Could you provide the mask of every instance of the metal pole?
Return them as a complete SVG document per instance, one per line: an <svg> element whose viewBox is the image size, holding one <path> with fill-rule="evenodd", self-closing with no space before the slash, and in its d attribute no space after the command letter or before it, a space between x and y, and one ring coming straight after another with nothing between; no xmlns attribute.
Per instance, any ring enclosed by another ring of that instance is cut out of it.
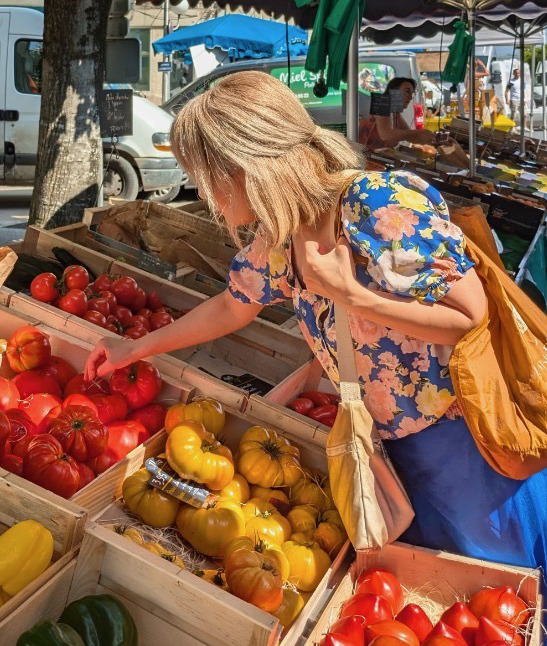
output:
<svg viewBox="0 0 547 646"><path fill-rule="evenodd" d="M358 87L359 59L359 41L360 15L356 16L349 47L348 54L347 76L348 74L346 102L346 116L347 136L348 140L356 142L358 141L359 126Z"/></svg>
<svg viewBox="0 0 547 646"><path fill-rule="evenodd" d="M470 55L469 64L469 161L470 176L474 176L476 171L476 129L475 124L476 120L475 107L475 91L476 87L475 66L475 43L473 42ZM471 8L468 12L469 26L469 34L475 39L476 24L475 26L475 11Z"/></svg>
<svg viewBox="0 0 547 646"><path fill-rule="evenodd" d="M546 80L545 78L546 74L545 67L546 57L547 37L546 39L547 31L543 29L542 62L541 72L542 74L542 130L543 139L547 139L547 132L546 134L547 126L546 99Z"/></svg>
<svg viewBox="0 0 547 646"><path fill-rule="evenodd" d="M162 80L162 99L165 103L170 97L170 72L162 72L163 75ZM169 34L169 12L170 0L164 0L163 25L164 36ZM171 62L171 55L165 54L163 56L163 62Z"/></svg>
<svg viewBox="0 0 547 646"><path fill-rule="evenodd" d="M524 32L524 23L522 19L520 22L520 106L519 110L520 114L520 151L523 156L525 153L525 86L524 69L525 61L524 57L525 53Z"/></svg>
<svg viewBox="0 0 547 646"><path fill-rule="evenodd" d="M530 121L530 138L534 136L533 120L534 102L534 91L535 79L536 57L536 47L534 44L532 47L531 80L531 90L530 111L529 115Z"/></svg>

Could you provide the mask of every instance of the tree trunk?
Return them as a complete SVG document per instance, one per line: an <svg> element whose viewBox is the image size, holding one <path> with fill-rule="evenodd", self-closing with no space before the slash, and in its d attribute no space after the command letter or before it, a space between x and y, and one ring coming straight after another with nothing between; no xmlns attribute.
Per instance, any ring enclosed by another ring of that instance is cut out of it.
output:
<svg viewBox="0 0 547 646"><path fill-rule="evenodd" d="M100 133L97 97L104 81L106 29L111 0L45 0L44 49L42 95L36 175L29 222L47 229L81 221L83 209L95 205L98 193L103 150Z"/></svg>

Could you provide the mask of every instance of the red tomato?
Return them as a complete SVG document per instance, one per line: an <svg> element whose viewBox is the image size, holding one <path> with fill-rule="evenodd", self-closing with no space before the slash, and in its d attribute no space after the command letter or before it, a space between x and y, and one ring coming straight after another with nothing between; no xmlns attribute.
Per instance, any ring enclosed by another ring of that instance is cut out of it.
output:
<svg viewBox="0 0 547 646"><path fill-rule="evenodd" d="M427 637L433 628L433 624L422 608L415 604L408 604L402 609L396 617L397 620L406 625L415 633L420 641L421 643Z"/></svg>
<svg viewBox="0 0 547 646"><path fill-rule="evenodd" d="M149 332L151 329L151 325L150 320L144 317L145 316L135 315L130 318L128 323L128 327L141 327L145 328Z"/></svg>
<svg viewBox="0 0 547 646"><path fill-rule="evenodd" d="M6 356L10 366L13 371L18 373L41 367L49 361L51 356L51 346L49 340L43 333L33 326L23 326L17 330L9 340L6 351Z"/></svg>
<svg viewBox="0 0 547 646"><path fill-rule="evenodd" d="M449 646L467 646L467 645L461 634L447 625L443 621L439 621L424 641L424 646L443 646L447 640L451 641Z"/></svg>
<svg viewBox="0 0 547 646"><path fill-rule="evenodd" d="M287 407L300 414L304 415L308 415L313 409L315 407L312 401L308 399L299 397L293 400L287 404Z"/></svg>
<svg viewBox="0 0 547 646"><path fill-rule="evenodd" d="M116 331L117 331L121 334L123 331L123 327L120 322L114 315L111 315L107 317L107 325L113 325Z"/></svg>
<svg viewBox="0 0 547 646"><path fill-rule="evenodd" d="M21 399L25 399L33 394L42 393L48 393L60 397L62 393L59 385L53 377L42 374L37 370L30 370L19 374L14 377L13 381L19 392Z"/></svg>
<svg viewBox="0 0 547 646"><path fill-rule="evenodd" d="M112 282L111 277L107 274L100 274L96 279L93 284L93 290L95 293L99 293L105 290L110 290Z"/></svg>
<svg viewBox="0 0 547 646"><path fill-rule="evenodd" d="M81 406L89 408L92 412L95 417L99 418L98 408L92 400L93 394L89 398L85 395L79 394L72 394L65 398L62 404L62 410L64 410L70 406Z"/></svg>
<svg viewBox="0 0 547 646"><path fill-rule="evenodd" d="M100 297L91 299L88 303L88 311L96 311L101 313L105 318L109 316L111 312L109 302L105 299Z"/></svg>
<svg viewBox="0 0 547 646"><path fill-rule="evenodd" d="M45 393L31 394L29 397L20 402L19 409L26 413L33 423L38 427L50 411L62 404L60 398L50 394Z"/></svg>
<svg viewBox="0 0 547 646"><path fill-rule="evenodd" d="M330 626L329 633L339 634L349 638L349 644L363 646L365 637L365 629L366 621L364 617L355 615L338 619L335 623Z"/></svg>
<svg viewBox="0 0 547 646"><path fill-rule="evenodd" d="M107 425L108 433L108 449L112 451L116 461L120 460L135 448L150 438L149 434L141 423L133 421L120 421Z"/></svg>
<svg viewBox="0 0 547 646"><path fill-rule="evenodd" d="M106 318L101 312L93 310L88 310L83 314L82 318L87 321L96 325L105 329L107 324Z"/></svg>
<svg viewBox="0 0 547 646"><path fill-rule="evenodd" d="M357 581L356 588L356 593L365 592L379 595L385 598L390 605L395 616L403 607L403 592L400 584L396 577L388 571L381 569L373 569L365 572L360 575Z"/></svg>
<svg viewBox="0 0 547 646"><path fill-rule="evenodd" d="M353 615L363 615L366 619L367 625L381 621L393 619L393 613L389 604L384 598L378 595L369 593L359 593L354 595L343 603L340 616L345 617Z"/></svg>
<svg viewBox="0 0 547 646"><path fill-rule="evenodd" d="M444 612L440 620L445 624L460 633L469 646L474 646L475 636L479 623L478 619L474 616L468 608L465 603L457 602Z"/></svg>
<svg viewBox="0 0 547 646"><path fill-rule="evenodd" d="M107 448L102 454L86 463L97 476L104 472L112 466L118 462L115 454L111 449Z"/></svg>
<svg viewBox="0 0 547 646"><path fill-rule="evenodd" d="M88 286L83 290L88 300L92 298L93 298L94 294L93 290Z"/></svg>
<svg viewBox="0 0 547 646"><path fill-rule="evenodd" d="M29 444L27 452L23 460L23 473L25 478L65 498L70 498L78 490L80 477L76 461L70 456L64 453L61 443L54 436L47 434L36 436Z"/></svg>
<svg viewBox="0 0 547 646"><path fill-rule="evenodd" d="M518 626L527 621L530 615L527 605L517 596L512 587L507 586L493 589L483 589L476 593L471 599L468 604L469 610L478 619L484 616L492 620L506 622Z"/></svg>
<svg viewBox="0 0 547 646"><path fill-rule="evenodd" d="M115 296L110 290L104 290L100 292L101 299L104 299L108 303L109 309L109 313L113 313L117 306L117 300Z"/></svg>
<svg viewBox="0 0 547 646"><path fill-rule="evenodd" d="M119 304L132 309L137 294L138 286L135 280L129 277L122 277L113 281L111 285L110 290L115 296Z"/></svg>
<svg viewBox="0 0 547 646"><path fill-rule="evenodd" d="M118 305L113 312L112 312L123 326L127 326L130 318L133 316L131 310L124 306Z"/></svg>
<svg viewBox="0 0 547 646"><path fill-rule="evenodd" d="M0 410L0 456L1 458L4 454L6 447L11 448L8 444L11 429L9 420L5 414Z"/></svg>
<svg viewBox="0 0 547 646"><path fill-rule="evenodd" d="M154 292L147 293L146 303L146 307L153 311L155 311L162 307L163 307L163 303L161 299L158 294Z"/></svg>
<svg viewBox="0 0 547 646"><path fill-rule="evenodd" d="M0 410L5 411L12 408L17 408L21 397L16 385L10 380L0 376Z"/></svg>
<svg viewBox="0 0 547 646"><path fill-rule="evenodd" d="M151 315L150 320L151 330L156 330L171 324L175 321L172 316L166 312L156 312Z"/></svg>
<svg viewBox="0 0 547 646"><path fill-rule="evenodd" d="M299 395L299 397L309 399L313 402L315 406L323 406L331 404L330 397L325 393L317 391L305 391Z"/></svg>
<svg viewBox="0 0 547 646"><path fill-rule="evenodd" d="M406 642L402 642L398 639L392 636L388 635L382 635L375 638L368 646L402 646Z"/></svg>
<svg viewBox="0 0 547 646"><path fill-rule="evenodd" d="M95 474L91 468L87 464L81 463L77 463L77 466L80 478L79 487L78 491L84 488L84 487L95 479Z"/></svg>
<svg viewBox="0 0 547 646"><path fill-rule="evenodd" d="M78 374L68 382L63 393L65 398L72 394L82 394L86 395L99 394L109 394L109 389L108 382L102 378L96 378L90 382L86 382L83 374Z"/></svg>
<svg viewBox="0 0 547 646"><path fill-rule="evenodd" d="M10 425L10 434L9 436L10 448L9 452L18 454L15 449L17 444L28 437L34 437L37 433L37 427L27 414L23 411L18 409L9 409L5 414L9 421Z"/></svg>
<svg viewBox="0 0 547 646"><path fill-rule="evenodd" d="M139 361L124 368L115 370L111 376L110 381L110 389L113 394L117 393L125 397L130 410L141 408L153 402L160 392L162 387L162 380L159 372L151 363L143 361Z"/></svg>
<svg viewBox="0 0 547 646"><path fill-rule="evenodd" d="M323 639L320 643L320 646L355 646L360 643L354 641L349 637L343 634L337 633L329 632Z"/></svg>
<svg viewBox="0 0 547 646"><path fill-rule="evenodd" d="M110 395L91 395L91 400L96 407L98 417L103 424L109 424L112 422L123 420L127 417L128 409L125 398L123 396L116 394Z"/></svg>
<svg viewBox="0 0 547 646"><path fill-rule="evenodd" d="M138 311L137 313L139 316L143 316L148 319L152 316L153 312L149 309L145 307Z"/></svg>
<svg viewBox="0 0 547 646"><path fill-rule="evenodd" d="M160 403L155 403L143 407L133 411L129 416L128 419L133 421L137 421L141 423L151 435L152 435L160 431L165 426L166 407Z"/></svg>
<svg viewBox="0 0 547 646"><path fill-rule="evenodd" d="M68 313L81 317L87 311L88 305L88 301L84 292L79 289L72 289L59 299L59 308Z"/></svg>
<svg viewBox="0 0 547 646"><path fill-rule="evenodd" d="M67 406L52 424L49 433L58 439L65 452L78 461L84 462L98 456L106 449L108 441L108 433L105 426L93 413L88 407L80 406Z"/></svg>
<svg viewBox="0 0 547 646"><path fill-rule="evenodd" d="M116 334L121 334L121 330L117 326L112 323L108 323L105 325L105 329L112 332Z"/></svg>
<svg viewBox="0 0 547 646"><path fill-rule="evenodd" d="M50 428L53 422L59 415L62 411L62 405L52 408L48 413L43 419L40 423L37 428L37 433L40 434L45 433L49 433Z"/></svg>
<svg viewBox="0 0 547 646"><path fill-rule="evenodd" d="M63 277L65 283L68 290L85 290L89 283L89 275L86 269L79 265L71 265L64 270Z"/></svg>
<svg viewBox="0 0 547 646"><path fill-rule="evenodd" d="M367 626L366 631L365 630L367 644L369 643L377 637L384 635L394 637L408 646L420 646L420 641L414 632L406 625L396 620L386 620Z"/></svg>
<svg viewBox="0 0 547 646"><path fill-rule="evenodd" d="M329 405L318 406L314 408L308 413L308 417L316 421L323 423L329 422L335 419L338 411L338 406L333 404L327 404ZM401 602L401 608L402 606L402 600Z"/></svg>
<svg viewBox="0 0 547 646"><path fill-rule="evenodd" d="M50 303L56 299L59 295L59 291L57 287L57 277L52 273L42 273L35 277L32 281L30 286L30 290L32 297L42 302Z"/></svg>
<svg viewBox="0 0 547 646"><path fill-rule="evenodd" d="M147 298L146 299L146 294L142 288L138 287L135 294L131 308L134 312L138 312L145 307Z"/></svg>
<svg viewBox="0 0 547 646"><path fill-rule="evenodd" d="M148 330L143 327L130 327L125 330L123 336L132 339L137 339L142 337L148 334Z"/></svg>
<svg viewBox="0 0 547 646"><path fill-rule="evenodd" d="M523 646L524 642L524 638L518 631L517 627L497 620L491 620L486 617L479 618L479 626L476 633L475 640L475 646L485 646L491 642L498 641L504 642L506 646Z"/></svg>
<svg viewBox="0 0 547 646"><path fill-rule="evenodd" d="M47 363L38 369L38 373L48 375L54 378L63 390L66 385L77 373L77 372L73 366L63 358L53 355Z"/></svg>
<svg viewBox="0 0 547 646"><path fill-rule="evenodd" d="M1 467L14 474L21 477L23 476L23 458L12 454L5 454L0 460L0 467Z"/></svg>

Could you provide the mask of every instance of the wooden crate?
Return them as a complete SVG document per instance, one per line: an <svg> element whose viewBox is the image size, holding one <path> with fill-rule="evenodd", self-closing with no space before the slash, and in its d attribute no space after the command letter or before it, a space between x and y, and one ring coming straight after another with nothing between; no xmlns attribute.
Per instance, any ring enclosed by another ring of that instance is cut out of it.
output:
<svg viewBox="0 0 547 646"><path fill-rule="evenodd" d="M442 611L457 601L466 600L483 587L512 586L534 610L533 624L527 639L527 646L540 646L543 639L541 620L543 599L540 589L541 573L537 570L513 567L408 545L401 543L395 543L354 563L346 574L321 615L316 622L310 621L304 630L304 635L297 646L316 646L328 631L330 626L338 617L342 603L352 595L357 575L364 569L372 567L385 568L398 577L410 602L419 604L421 599L429 599L434 605L428 604L427 609L436 609L435 616L430 617L434 622L438 620Z"/></svg>
<svg viewBox="0 0 547 646"><path fill-rule="evenodd" d="M34 520L39 522L51 532L54 540L54 553L52 563L43 573L0 608L0 634L3 639L2 622L26 600L42 587L73 558L75 551L81 544L87 519L87 512L77 504L60 499L55 495L0 469L0 530L0 534L17 523L26 520Z"/></svg>

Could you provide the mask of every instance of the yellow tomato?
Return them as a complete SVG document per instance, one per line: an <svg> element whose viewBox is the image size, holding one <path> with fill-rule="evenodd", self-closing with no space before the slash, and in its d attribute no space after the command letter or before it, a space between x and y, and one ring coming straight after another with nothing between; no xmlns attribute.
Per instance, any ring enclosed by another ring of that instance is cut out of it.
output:
<svg viewBox="0 0 547 646"><path fill-rule="evenodd" d="M312 505L321 510L327 509L330 503L328 493L324 490L328 484L328 479L325 475L312 471L308 469L304 469L304 475L290 490L290 500L293 505Z"/></svg>
<svg viewBox="0 0 547 646"><path fill-rule="evenodd" d="M292 540L284 543L282 547L289 562L290 568L290 573L289 582L293 584L300 590L307 591L311 591L315 589L331 565L331 560L329 556L316 542L308 543L300 543Z"/></svg>
<svg viewBox="0 0 547 646"><path fill-rule="evenodd" d="M202 570L204 569L193 570L193 574L197 576L203 580L213 584L218 587L224 590L228 590L228 586L226 580L226 576L224 570L221 568L217 569L210 569Z"/></svg>
<svg viewBox="0 0 547 646"><path fill-rule="evenodd" d="M207 431L217 436L221 433L225 425L225 414L221 404L217 401L211 398L204 397L202 398L196 398L189 404L179 403L169 408L166 414L165 427L168 434L177 426L187 421L194 421L202 423Z"/></svg>
<svg viewBox="0 0 547 646"><path fill-rule="evenodd" d="M293 532L313 532L316 527L319 514L319 510L314 506L310 504L305 505L299 505L295 507L286 515L291 525Z"/></svg>
<svg viewBox="0 0 547 646"><path fill-rule="evenodd" d="M280 606L283 598L282 587L282 579L280 574L273 565L271 561L255 551L236 550L226 562L226 577L229 588L232 593L242 599L257 606L267 612L275 612Z"/></svg>
<svg viewBox="0 0 547 646"><path fill-rule="evenodd" d="M245 519L240 505L229 499L220 499L206 508L197 509L186 505L181 506L177 515L176 524L183 538L187 541L197 550L203 554L213 557L222 557L227 545L234 539L245 534Z"/></svg>
<svg viewBox="0 0 547 646"><path fill-rule="evenodd" d="M145 469L140 469L124 480L122 487L122 494L127 507L147 525L157 528L170 526L174 523L179 506L179 501L159 489L149 485L150 473Z"/></svg>
<svg viewBox="0 0 547 646"><path fill-rule="evenodd" d="M300 462L300 452L298 448L290 444L288 440L278 435L275 431L257 426L248 429L241 439L239 446L239 470L249 483L268 488L272 487L291 486L300 480L302 473Z"/></svg>
<svg viewBox="0 0 547 646"><path fill-rule="evenodd" d="M250 491L248 483L242 475L236 473L230 483L220 490L219 495L224 498L229 498L240 503L246 503L250 498Z"/></svg>
<svg viewBox="0 0 547 646"><path fill-rule="evenodd" d="M261 498L269 502L275 506L282 515L286 515L290 509L290 504L288 496L280 489L266 488L255 485L252 485L250 491L250 498Z"/></svg>
<svg viewBox="0 0 547 646"><path fill-rule="evenodd" d="M278 618L285 630L289 629L298 617L305 605L305 601L301 592L290 587L283 587L283 599L280 607L273 615Z"/></svg>
<svg viewBox="0 0 547 646"><path fill-rule="evenodd" d="M142 536L138 530L134 528L125 526L117 526L115 529L116 533L133 542L137 544L142 546L144 544L144 540Z"/></svg>
<svg viewBox="0 0 547 646"><path fill-rule="evenodd" d="M200 422L188 421L174 428L166 440L166 453L168 462L181 478L188 479L204 484L214 490L220 490L232 481L234 474L234 468L232 455L229 448L217 442L213 434L209 433Z"/></svg>
<svg viewBox="0 0 547 646"><path fill-rule="evenodd" d="M272 561L281 575L283 580L287 580L290 573L289 563L283 551L279 545L273 543L268 544L260 538L255 539L248 536L244 536L235 539L229 543L225 550L224 559L226 561L230 557L232 553L240 549L244 549L248 551L256 551Z"/></svg>
<svg viewBox="0 0 547 646"><path fill-rule="evenodd" d="M347 539L347 535L345 531L336 524L329 522L320 522L315 530L313 534L313 538L328 555L333 559L340 551Z"/></svg>
<svg viewBox="0 0 547 646"><path fill-rule="evenodd" d="M274 543L280 545L290 538L291 532L291 526L288 520L280 514L273 505L262 499L257 498L251 500L242 507L243 513L246 523L245 534L253 539L260 538L269 544Z"/></svg>

